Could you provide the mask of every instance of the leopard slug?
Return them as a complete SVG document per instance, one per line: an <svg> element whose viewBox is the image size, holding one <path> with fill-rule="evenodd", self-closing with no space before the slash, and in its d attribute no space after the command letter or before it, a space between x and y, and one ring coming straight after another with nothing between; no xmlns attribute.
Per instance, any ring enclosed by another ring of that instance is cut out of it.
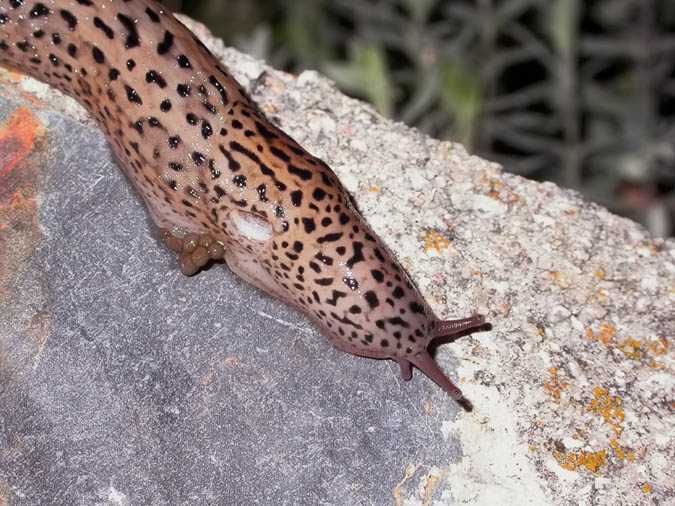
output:
<svg viewBox="0 0 675 506"><path fill-rule="evenodd" d="M120 163L122 169L140 195L169 247L178 252L182 272L191 275L211 260L223 259L232 271L255 286L305 313L340 350L361 356L398 361L403 379L410 380L413 364L467 409L472 405L441 370L426 349L433 339L461 334L485 324L482 315L451 321L438 321L401 266L363 220L350 197L330 168L266 119L242 87L198 39L168 11L153 0L0 0L0 65L30 75L75 98L98 121Z"/></svg>

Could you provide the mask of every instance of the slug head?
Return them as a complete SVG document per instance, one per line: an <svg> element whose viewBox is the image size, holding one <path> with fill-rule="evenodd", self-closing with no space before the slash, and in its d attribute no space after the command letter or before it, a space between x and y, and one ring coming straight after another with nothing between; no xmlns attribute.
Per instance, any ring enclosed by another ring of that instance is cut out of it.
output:
<svg viewBox="0 0 675 506"><path fill-rule="evenodd" d="M323 215L312 219L310 227L307 216L293 209L287 210L288 223L292 224L298 221L301 225L291 226L287 234L272 241L269 259L270 273L275 280L275 293L283 292L282 298L309 315L339 350L366 357L395 360L400 364L404 380L411 378L411 365L414 365L465 407L470 406L460 392L438 367L427 350L431 341L438 338L454 336L484 325L485 321L481 315L460 320L442 321L437 319L406 273L364 221L348 199L342 199L335 205L325 207Z"/></svg>

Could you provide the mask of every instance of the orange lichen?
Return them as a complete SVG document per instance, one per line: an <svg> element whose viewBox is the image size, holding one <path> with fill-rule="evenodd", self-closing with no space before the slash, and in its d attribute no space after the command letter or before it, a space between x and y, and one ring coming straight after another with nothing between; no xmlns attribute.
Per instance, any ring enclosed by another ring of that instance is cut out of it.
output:
<svg viewBox="0 0 675 506"><path fill-rule="evenodd" d="M616 457L621 460L627 460L631 462L635 460L635 452L631 450L627 450L621 447L619 443L616 439L611 439L609 443Z"/></svg>
<svg viewBox="0 0 675 506"><path fill-rule="evenodd" d="M603 322L596 333L592 328L587 328L585 332L586 337L590 340L596 340L606 346L614 346L623 353L626 358L633 360L640 360L650 355L657 356L665 355L669 349L669 343L667 338L663 336L658 337L656 340L646 341L634 338L629 336L621 340L616 339L617 330L611 323ZM647 365L651 368L662 368L663 366L656 362L652 358Z"/></svg>
<svg viewBox="0 0 675 506"><path fill-rule="evenodd" d="M377 185L373 185L368 188L368 191L373 193L377 193L381 190L380 189Z"/></svg>
<svg viewBox="0 0 675 506"><path fill-rule="evenodd" d="M606 450L602 450L595 452L586 452L584 451L563 453L558 451L554 452L554 456L562 468L567 470L574 471L581 467L595 474L596 474L605 463L606 459Z"/></svg>
<svg viewBox="0 0 675 506"><path fill-rule="evenodd" d="M422 404L422 412L426 415L431 415L433 412L433 405L431 401L429 400L425 400Z"/></svg>
<svg viewBox="0 0 675 506"><path fill-rule="evenodd" d="M33 115L27 108L22 107L15 110L0 128L0 160L0 177L4 176L12 171L20 161L24 159L32 150L35 140L41 129L41 125Z"/></svg>
<svg viewBox="0 0 675 506"><path fill-rule="evenodd" d="M549 381L544 382L544 389L552 398L554 402L559 403L562 390L563 390L569 387L569 383L562 383L559 381L557 368L553 367L549 369L549 373L551 377Z"/></svg>
<svg viewBox="0 0 675 506"><path fill-rule="evenodd" d="M11 196L9 200L9 207L12 209L31 209L35 206L35 202L34 198L30 197L25 197L22 192L16 190Z"/></svg>
<svg viewBox="0 0 675 506"><path fill-rule="evenodd" d="M650 484L645 482L640 488L641 488L641 490L644 494L648 494L652 492L653 489L651 485Z"/></svg>
<svg viewBox="0 0 675 506"><path fill-rule="evenodd" d="M571 282L565 274L558 271L549 271L548 276L552 283L562 288L568 288L571 286Z"/></svg>
<svg viewBox="0 0 675 506"><path fill-rule="evenodd" d="M448 248L450 241L440 233L437 231L432 229L426 231L422 237L423 243L423 249L426 254L440 254L444 250Z"/></svg>
<svg viewBox="0 0 675 506"><path fill-rule="evenodd" d="M417 468L414 464L408 464L404 471L404 475L402 479L396 486L392 491L396 506L403 506L404 500L402 496L402 488L405 483L413 476Z"/></svg>
<svg viewBox="0 0 675 506"><path fill-rule="evenodd" d="M202 386L206 386L210 384L213 380L215 374L213 369L211 368L205 375L200 378L200 383Z"/></svg>
<svg viewBox="0 0 675 506"><path fill-rule="evenodd" d="M623 352L626 357L633 360L638 360L643 357L642 345L641 341L630 337L629 337L618 344L618 349Z"/></svg>
<svg viewBox="0 0 675 506"><path fill-rule="evenodd" d="M594 399L592 399L587 407L588 411L601 415L606 423L611 427L615 434L620 435L622 431L622 426L624 419L624 412L622 408L622 399L618 396L613 396L609 395L608 391L600 386L596 386L593 390Z"/></svg>
<svg viewBox="0 0 675 506"><path fill-rule="evenodd" d="M594 275L597 279L602 280L605 278L605 274L606 275L604 270L600 268L601 269L597 269L594 273Z"/></svg>
<svg viewBox="0 0 675 506"><path fill-rule="evenodd" d="M239 358L235 356L229 356L224 359L225 366L226 365L229 367L235 367L239 365Z"/></svg>
<svg viewBox="0 0 675 506"><path fill-rule="evenodd" d="M586 329L586 334L587 338L598 341L607 346L611 343L616 333L616 329L613 325L609 323L603 322L600 326L596 335L591 328Z"/></svg>
<svg viewBox="0 0 675 506"><path fill-rule="evenodd" d="M665 355L669 348L669 343L666 337L661 336L657 340L648 342L646 346L647 350L651 353L657 356Z"/></svg>
<svg viewBox="0 0 675 506"><path fill-rule="evenodd" d="M420 491L420 496L423 500L422 506L430 506L433 500L433 496L436 489L441 478L437 473L431 472L423 478L423 487Z"/></svg>

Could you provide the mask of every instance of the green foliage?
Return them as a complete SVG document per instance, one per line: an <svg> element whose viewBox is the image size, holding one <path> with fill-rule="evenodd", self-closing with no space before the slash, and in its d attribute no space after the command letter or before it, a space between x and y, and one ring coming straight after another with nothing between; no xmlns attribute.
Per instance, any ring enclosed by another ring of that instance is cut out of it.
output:
<svg viewBox="0 0 675 506"><path fill-rule="evenodd" d="M508 170L535 178L552 180L578 190L614 210L642 220L658 234L672 233L675 197L675 0L292 0L227 0L227 10L220 0L194 0L188 3L201 5L227 40L295 73L304 68L316 68L332 77L345 91L371 102L380 112L417 127L433 136L461 141L478 154L503 163Z"/></svg>
<svg viewBox="0 0 675 506"><path fill-rule="evenodd" d="M323 65L324 70L344 90L361 95L367 100L374 105L377 110L384 115L392 116L395 93L390 75L385 52L379 47L373 45L367 46L356 43L349 48L349 55L347 60L343 62L330 62Z"/></svg>

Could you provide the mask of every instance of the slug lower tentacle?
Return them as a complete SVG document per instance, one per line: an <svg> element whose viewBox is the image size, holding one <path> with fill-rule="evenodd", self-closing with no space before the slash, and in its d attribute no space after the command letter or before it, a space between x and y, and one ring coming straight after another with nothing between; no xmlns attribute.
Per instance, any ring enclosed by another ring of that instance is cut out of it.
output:
<svg viewBox="0 0 675 506"><path fill-rule="evenodd" d="M339 349L366 357L398 360L404 379L411 378L413 364L460 402L462 393L446 378L426 350L432 339L482 326L482 316L451 322L439 322L398 263L363 220L332 170L266 119L223 65L169 12L152 0L0 0L0 65L23 72L49 84L78 100L93 116L104 131L124 171L148 207L168 246L179 254L182 273L193 274L210 260L223 258L233 271L256 286L301 310L316 323Z"/></svg>

